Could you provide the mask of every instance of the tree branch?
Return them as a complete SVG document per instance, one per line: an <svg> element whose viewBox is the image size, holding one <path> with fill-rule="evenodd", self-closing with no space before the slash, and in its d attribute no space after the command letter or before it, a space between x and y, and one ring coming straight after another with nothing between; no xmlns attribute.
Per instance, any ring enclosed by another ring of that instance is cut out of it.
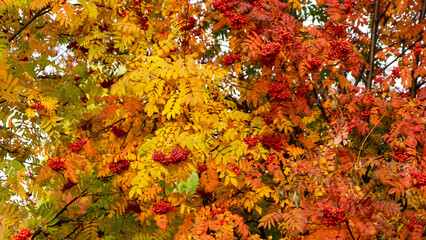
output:
<svg viewBox="0 0 426 240"><path fill-rule="evenodd" d="M94 133L89 136L88 138L91 138L101 133L107 129L111 128L114 125L125 120L127 118L123 118L119 120L118 120L115 122L109 125Z"/></svg>
<svg viewBox="0 0 426 240"><path fill-rule="evenodd" d="M374 11L372 26L371 37L370 51L369 58L369 70L366 82L366 87L367 91L370 91L372 86L373 72L374 71L375 47L377 39L377 35L378 19L380 4L380 0L375 0Z"/></svg>
<svg viewBox="0 0 426 240"><path fill-rule="evenodd" d="M51 7L49 3L48 5L41 9L32 17L19 29L13 34L9 37L8 41L10 42L14 40L17 36L18 35L29 25L35 20L39 17L45 14L51 10L45 11L45 10Z"/></svg>

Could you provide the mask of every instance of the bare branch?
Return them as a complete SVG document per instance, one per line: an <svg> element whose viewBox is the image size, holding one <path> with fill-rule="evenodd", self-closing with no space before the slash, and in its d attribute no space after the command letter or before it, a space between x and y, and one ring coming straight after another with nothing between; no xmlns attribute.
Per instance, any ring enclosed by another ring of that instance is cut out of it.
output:
<svg viewBox="0 0 426 240"><path fill-rule="evenodd" d="M44 11L49 8L50 8L50 4L48 4L48 5L41 9L32 17L19 29L13 34L9 37L8 41L10 42L14 40L17 36L18 35L28 26L35 20L39 17L45 14L51 10Z"/></svg>
<svg viewBox="0 0 426 240"><path fill-rule="evenodd" d="M366 88L369 92L371 90L374 68L375 51L375 47L377 39L378 19L380 4L380 0L375 0L374 11L372 26L371 37L370 51L369 58L369 70L366 82Z"/></svg>

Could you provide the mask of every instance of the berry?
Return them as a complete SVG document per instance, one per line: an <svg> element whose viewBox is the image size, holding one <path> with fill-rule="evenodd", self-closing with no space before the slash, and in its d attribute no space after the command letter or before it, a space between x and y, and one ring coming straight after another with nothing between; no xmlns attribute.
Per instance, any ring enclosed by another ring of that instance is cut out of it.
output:
<svg viewBox="0 0 426 240"><path fill-rule="evenodd" d="M81 150L82 146L84 146L87 142L87 140L83 140L85 139L81 140L80 140L74 143L69 142L68 148L72 150L74 152L79 152Z"/></svg>
<svg viewBox="0 0 426 240"><path fill-rule="evenodd" d="M228 163L228 166L230 166L232 172L236 174L237 175L241 175L241 172L236 165L232 163Z"/></svg>
<svg viewBox="0 0 426 240"><path fill-rule="evenodd" d="M259 137L246 137L245 139L244 137L244 142L250 147L255 147L258 143Z"/></svg>
<svg viewBox="0 0 426 240"><path fill-rule="evenodd" d="M171 157L167 157L160 151L155 151L155 152L152 157L153 160L158 162L166 166L172 163L175 164L179 163L186 160L188 158L189 152L190 151L186 150L176 147L178 148L174 148L170 156Z"/></svg>
<svg viewBox="0 0 426 240"><path fill-rule="evenodd" d="M271 154L268 154L267 157L266 161L265 159L265 164L268 165L272 164L276 159L276 156Z"/></svg>
<svg viewBox="0 0 426 240"><path fill-rule="evenodd" d="M312 59L313 60L308 60L308 65L309 63L308 67L311 71L315 72L316 71L321 67L322 63L320 60L316 60Z"/></svg>
<svg viewBox="0 0 426 240"><path fill-rule="evenodd" d="M151 208L155 215L159 215L166 214L175 210L175 208L170 202L166 201L162 200L160 200L154 203L153 204Z"/></svg>
<svg viewBox="0 0 426 240"><path fill-rule="evenodd" d="M277 36L274 40L282 45L286 44L288 42L293 40L294 38L294 37L290 32L289 30L285 29L279 29L277 32Z"/></svg>
<svg viewBox="0 0 426 240"><path fill-rule="evenodd" d="M346 221L347 219L344 215L345 210L343 206L339 207L341 208L337 208L325 207L323 210L324 218L325 218L322 222L325 226L330 227L328 226L333 226L337 225Z"/></svg>
<svg viewBox="0 0 426 240"><path fill-rule="evenodd" d="M34 110L35 109L36 111L40 111L46 108L45 107L44 105L40 103L37 103L30 106L30 108Z"/></svg>
<svg viewBox="0 0 426 240"><path fill-rule="evenodd" d="M392 70L391 76L393 77L391 78L399 78L400 76L400 68L398 67L394 67Z"/></svg>
<svg viewBox="0 0 426 240"><path fill-rule="evenodd" d="M394 154L391 155L392 158L396 160L400 163L402 163L408 159L409 157L409 156L404 150L404 149L397 148L394 153Z"/></svg>
<svg viewBox="0 0 426 240"><path fill-rule="evenodd" d="M254 1L250 1L250 5L255 8L261 9L263 2L263 0L256 0Z"/></svg>
<svg viewBox="0 0 426 240"><path fill-rule="evenodd" d="M273 120L270 114L266 113L268 114L265 114L263 117L263 121L264 119L265 124L270 125L273 123Z"/></svg>
<svg viewBox="0 0 426 240"><path fill-rule="evenodd" d="M234 9L233 4L234 1L224 0L217 0L212 3L213 7L221 13L224 13Z"/></svg>
<svg viewBox="0 0 426 240"><path fill-rule="evenodd" d="M367 117L370 116L370 111L368 110L366 110L361 113L361 114L363 117Z"/></svg>
<svg viewBox="0 0 426 240"><path fill-rule="evenodd" d="M31 231L31 229L27 228L21 228L17 234L13 236L13 240L30 240L30 239L33 234Z"/></svg>
<svg viewBox="0 0 426 240"><path fill-rule="evenodd" d="M355 1L349 0L345 0L346 13L348 13L352 12L353 8L355 5Z"/></svg>
<svg viewBox="0 0 426 240"><path fill-rule="evenodd" d="M68 181L66 184L65 183L62 189L63 192L70 189L74 186L78 184L73 182L69 180Z"/></svg>
<svg viewBox="0 0 426 240"><path fill-rule="evenodd" d="M111 129L111 130L116 137L122 137L126 135L126 132L121 128L114 126Z"/></svg>
<svg viewBox="0 0 426 240"><path fill-rule="evenodd" d="M207 166L205 165L198 165L197 168L198 168L198 172L201 172L199 173L206 171L207 170Z"/></svg>
<svg viewBox="0 0 426 240"><path fill-rule="evenodd" d="M278 150L281 149L281 136L279 135L275 135L277 136L273 137L270 135L265 135L263 136L262 136L261 140L260 140L263 146L269 149L270 148Z"/></svg>
<svg viewBox="0 0 426 240"><path fill-rule="evenodd" d="M276 82L272 83L269 89L269 95L275 99L275 100L280 101L286 100L290 98L290 92L287 90L285 85L281 83L277 83Z"/></svg>
<svg viewBox="0 0 426 240"><path fill-rule="evenodd" d="M48 163L49 166L52 170L57 171L57 172L66 170L65 161L61 160L61 158L60 157L57 157L50 159Z"/></svg>
<svg viewBox="0 0 426 240"><path fill-rule="evenodd" d="M128 170L129 168L130 163L126 160L121 159L116 162L111 162L108 166L112 173L116 173L119 174L121 172Z"/></svg>
<svg viewBox="0 0 426 240"><path fill-rule="evenodd" d="M421 54L422 48L421 44L420 43L416 43L414 47L414 51L413 51L416 56L419 56Z"/></svg>
<svg viewBox="0 0 426 240"><path fill-rule="evenodd" d="M221 206L220 208L216 207L212 207L212 210L210 212L211 216L213 216L213 217L217 215L225 213L226 209L225 206Z"/></svg>
<svg viewBox="0 0 426 240"><path fill-rule="evenodd" d="M333 41L330 43L331 47L332 50L327 54L330 59L332 60L336 60L344 58L351 52L351 48L349 44L345 41L341 40L335 40L337 41Z"/></svg>
<svg viewBox="0 0 426 240"><path fill-rule="evenodd" d="M426 172L420 172L416 170L415 170L409 174L413 178L414 186L419 188L426 185Z"/></svg>
<svg viewBox="0 0 426 240"><path fill-rule="evenodd" d="M278 55L281 51L282 50L282 46L280 43L276 42L271 42L273 43L268 43L262 51L260 52L261 60L265 65L273 65Z"/></svg>
<svg viewBox="0 0 426 240"><path fill-rule="evenodd" d="M181 24L182 24L182 30L184 31L188 31L195 27L196 21L196 19L195 18L191 16L191 17L186 18L188 19L183 20Z"/></svg>
<svg viewBox="0 0 426 240"><path fill-rule="evenodd" d="M242 14L240 13L236 13L236 14L232 12L228 12L229 18L230 18L232 27L237 30L240 30L244 28L244 25L247 25L248 22L246 17Z"/></svg>
<svg viewBox="0 0 426 240"><path fill-rule="evenodd" d="M107 80L100 83L100 84L103 88L107 88L109 89L114 83L115 82L111 79L109 80Z"/></svg>
<svg viewBox="0 0 426 240"><path fill-rule="evenodd" d="M305 93L306 95L309 91L309 88L307 87L299 87L297 90L297 91L296 95L298 99L299 97L299 99L305 96Z"/></svg>
<svg viewBox="0 0 426 240"><path fill-rule="evenodd" d="M194 35L196 36L200 36L201 34L201 29L197 29L193 31Z"/></svg>
<svg viewBox="0 0 426 240"><path fill-rule="evenodd" d="M228 55L224 57L223 62L224 65L229 66L227 65L231 65L236 61L240 61L242 56L239 54L231 54L233 55Z"/></svg>

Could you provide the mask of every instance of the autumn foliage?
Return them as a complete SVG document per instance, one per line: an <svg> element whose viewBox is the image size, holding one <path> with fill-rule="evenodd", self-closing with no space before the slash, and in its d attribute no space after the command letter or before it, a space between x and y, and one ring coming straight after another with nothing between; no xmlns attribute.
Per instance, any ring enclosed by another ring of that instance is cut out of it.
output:
<svg viewBox="0 0 426 240"><path fill-rule="evenodd" d="M418 0L403 1L389 0L356 1L320 0L315 1L275 0L144 1L0 0L0 239L254 239L360 239L422 239L426 233L426 69L425 2Z"/></svg>

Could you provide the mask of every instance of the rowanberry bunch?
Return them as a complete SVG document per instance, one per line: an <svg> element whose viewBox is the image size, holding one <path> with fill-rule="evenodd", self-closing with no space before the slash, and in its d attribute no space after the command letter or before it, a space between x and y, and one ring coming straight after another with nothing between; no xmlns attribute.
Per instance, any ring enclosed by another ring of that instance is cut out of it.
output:
<svg viewBox="0 0 426 240"><path fill-rule="evenodd" d="M126 132L121 128L114 126L111 129L111 130L115 136L120 137L122 137L126 135Z"/></svg>
<svg viewBox="0 0 426 240"><path fill-rule="evenodd" d="M229 1L230 0L217 0L212 3L213 7L221 13L224 13L233 10L234 8L233 4L234 2L233 0Z"/></svg>
<svg viewBox="0 0 426 240"><path fill-rule="evenodd" d="M309 88L307 87L299 87L297 90L296 96L298 97L296 98L300 98L299 99L305 96L305 95L309 93Z"/></svg>
<svg viewBox="0 0 426 240"><path fill-rule="evenodd" d="M315 72L315 71L319 70L320 66L321 68L322 62L319 60L311 59L313 60L309 60L307 61L308 63L308 67L311 71Z"/></svg>
<svg viewBox="0 0 426 240"><path fill-rule="evenodd" d="M280 44L283 45L287 43L288 42L292 41L294 38L294 36L290 33L291 32L287 29L282 28L277 31L277 36L274 40Z"/></svg>
<svg viewBox="0 0 426 240"><path fill-rule="evenodd" d="M177 164L177 163L185 161L188 158L189 154L189 150L183 149L177 147L173 149L171 154L170 156L170 160L173 162L171 163Z"/></svg>
<svg viewBox="0 0 426 240"><path fill-rule="evenodd" d="M205 165L198 165L197 168L198 168L198 172L201 173L207 170L207 166Z"/></svg>
<svg viewBox="0 0 426 240"><path fill-rule="evenodd" d="M31 236L32 238L33 233L32 233L30 228L21 228L18 233L13 236L13 240L30 240Z"/></svg>
<svg viewBox="0 0 426 240"><path fill-rule="evenodd" d="M141 213L142 211L139 204L135 203L129 203L126 208L126 212L128 213L130 212Z"/></svg>
<svg viewBox="0 0 426 240"><path fill-rule="evenodd" d="M273 43L269 43L260 51L261 61L266 65L273 65L278 55L281 51L282 50L282 46L280 43L276 42L271 42Z"/></svg>
<svg viewBox="0 0 426 240"><path fill-rule="evenodd" d="M225 56L223 60L223 64L227 66L232 64L237 61L240 61L242 56L239 54L233 54Z"/></svg>
<svg viewBox="0 0 426 240"><path fill-rule="evenodd" d="M241 175L241 172L236 165L232 163L228 163L228 165L231 169L230 170L237 175Z"/></svg>
<svg viewBox="0 0 426 240"><path fill-rule="evenodd" d="M274 137L271 135L264 135L260 140L263 146L269 149L271 148L274 149L278 150L281 149L281 136L279 135L274 136Z"/></svg>
<svg viewBox="0 0 426 240"><path fill-rule="evenodd" d="M110 89L109 88L115 83L114 80L110 79L105 81L104 81L99 84L103 87L102 88Z"/></svg>
<svg viewBox="0 0 426 240"><path fill-rule="evenodd" d="M217 215L219 215L225 213L226 209L226 207L224 206L219 207L221 208L216 207L212 207L212 210L210 211L210 215L213 217Z"/></svg>
<svg viewBox="0 0 426 240"><path fill-rule="evenodd" d="M65 161L61 160L61 158L59 157L55 157L51 159L50 159L48 163L49 166L52 170L57 171L57 172L66 170Z"/></svg>
<svg viewBox="0 0 426 240"><path fill-rule="evenodd" d="M363 117L369 117L370 115L370 111L368 110L363 111L361 114Z"/></svg>
<svg viewBox="0 0 426 240"><path fill-rule="evenodd" d="M362 98L362 104L366 106L371 106L374 102L374 97L370 95L364 95Z"/></svg>
<svg viewBox="0 0 426 240"><path fill-rule="evenodd" d="M290 93L286 88L285 84L281 83L273 82L270 86L269 91L268 91L270 96L274 98L275 100L280 101L286 100L290 98Z"/></svg>
<svg viewBox="0 0 426 240"><path fill-rule="evenodd" d="M346 41L342 40L335 40L330 43L331 47L332 50L327 54L330 59L332 60L336 60L344 58L351 52L351 48L349 44Z"/></svg>
<svg viewBox="0 0 426 240"><path fill-rule="evenodd" d="M400 68L398 67L394 67L392 70L391 76L393 77L391 78L399 78L400 76Z"/></svg>
<svg viewBox="0 0 426 240"><path fill-rule="evenodd" d="M75 183L70 180L67 180L69 181L65 184L64 185L62 189L62 193L63 192L70 189L74 186L78 184L76 183Z"/></svg>
<svg viewBox="0 0 426 240"><path fill-rule="evenodd" d="M355 123L351 122L348 127L348 132L350 133L354 130L356 126Z"/></svg>
<svg viewBox="0 0 426 240"><path fill-rule="evenodd" d="M345 0L345 2L346 12L348 13L352 12L353 9L355 5L355 1L351 0Z"/></svg>
<svg viewBox="0 0 426 240"><path fill-rule="evenodd" d="M414 47L414 51L413 51L416 56L419 56L421 54L422 48L421 44L420 43L416 43Z"/></svg>
<svg viewBox="0 0 426 240"><path fill-rule="evenodd" d="M268 165L272 164L276 159L276 155L270 154L268 154L267 157L266 161L265 159L265 164Z"/></svg>
<svg viewBox="0 0 426 240"><path fill-rule="evenodd" d="M152 156L152 160L156 161L164 165L169 165L171 163L170 159L166 157L167 156L162 153L162 152L157 150L157 152L156 150Z"/></svg>
<svg viewBox="0 0 426 240"><path fill-rule="evenodd" d="M192 16L188 17L188 18L181 21L182 26L182 30L184 31L188 31L194 28L196 23L196 19L193 17Z"/></svg>
<svg viewBox="0 0 426 240"><path fill-rule="evenodd" d="M402 92L401 95L402 98L410 98L411 94L409 91L407 92Z"/></svg>
<svg viewBox="0 0 426 240"><path fill-rule="evenodd" d="M415 226L417 223L417 219L413 218L410 218L410 222L406 225L408 229L412 232L414 230Z"/></svg>
<svg viewBox="0 0 426 240"><path fill-rule="evenodd" d="M235 13L231 11L229 11L225 13L225 16L229 17L231 21L231 24L234 29L239 30L243 29L246 24L247 26L248 21L246 17L243 14L239 13Z"/></svg>
<svg viewBox="0 0 426 240"><path fill-rule="evenodd" d="M273 120L270 114L266 113L263 117L263 119L265 123L265 124L269 125L273 124Z"/></svg>
<svg viewBox="0 0 426 240"><path fill-rule="evenodd" d="M126 171L129 169L129 165L130 165L129 161L122 159L121 159L116 162L111 162L108 166L112 173L117 173L117 174L121 172Z"/></svg>
<svg viewBox="0 0 426 240"><path fill-rule="evenodd" d="M391 155L392 158L396 160L400 163L402 163L408 159L409 157L409 156L405 151L404 149L396 148L397 149L393 152L395 153Z"/></svg>
<svg viewBox="0 0 426 240"><path fill-rule="evenodd" d="M338 157L344 157L345 156L345 152L341 150L338 150Z"/></svg>
<svg viewBox="0 0 426 240"><path fill-rule="evenodd" d="M79 152L81 150L82 146L84 146L87 142L87 140L83 139L78 141L74 143L69 142L68 148L72 150L74 152Z"/></svg>
<svg viewBox="0 0 426 240"><path fill-rule="evenodd" d="M30 108L37 111L40 111L46 108L45 107L44 105L40 103L38 103L31 105Z"/></svg>
<svg viewBox="0 0 426 240"><path fill-rule="evenodd" d="M384 81L383 76L377 76L374 81L379 84L383 83L383 79Z"/></svg>
<svg viewBox="0 0 426 240"><path fill-rule="evenodd" d="M195 29L193 32L195 36L200 36L201 34L201 29Z"/></svg>
<svg viewBox="0 0 426 240"><path fill-rule="evenodd" d="M323 210L324 218L325 218L322 222L325 226L329 227L330 226L334 226L341 223L345 222L348 219L344 216L345 210L343 206L340 206L340 208L336 208L334 209L330 207L325 207Z"/></svg>
<svg viewBox="0 0 426 240"><path fill-rule="evenodd" d="M263 0L251 0L253 1L249 1L251 6L255 8L261 9L262 8Z"/></svg>
<svg viewBox="0 0 426 240"><path fill-rule="evenodd" d="M153 204L151 208L155 215L159 215L166 214L175 210L175 208L170 202L166 201L165 201L161 199L154 203Z"/></svg>
<svg viewBox="0 0 426 240"><path fill-rule="evenodd" d="M415 187L421 187L426 185L426 172L420 172L416 170L415 170L411 172L410 171L410 175L413 179L413 182Z"/></svg>
<svg viewBox="0 0 426 240"><path fill-rule="evenodd" d="M244 137L244 142L250 147L255 147L258 143L259 137L246 137L245 139Z"/></svg>

